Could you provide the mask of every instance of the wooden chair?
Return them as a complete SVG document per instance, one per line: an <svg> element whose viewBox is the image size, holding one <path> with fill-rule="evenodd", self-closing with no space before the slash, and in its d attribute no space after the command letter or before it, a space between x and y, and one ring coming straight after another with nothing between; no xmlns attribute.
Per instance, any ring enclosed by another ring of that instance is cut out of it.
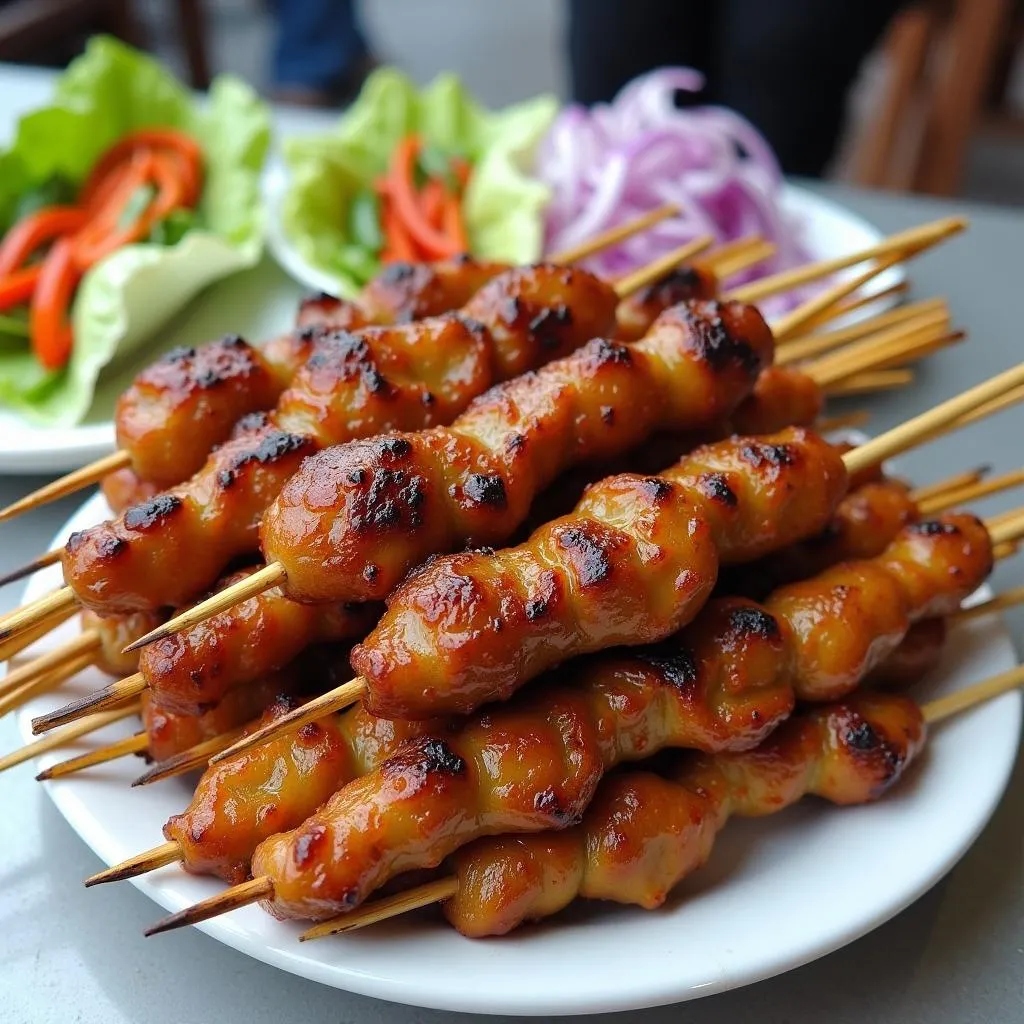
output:
<svg viewBox="0 0 1024 1024"><path fill-rule="evenodd" d="M98 31L105 31L143 49L146 43L144 31L135 13L132 0L16 0L0 7L0 60L24 60L46 51L72 44L77 37ZM188 64L191 84L195 89L206 89L210 79L201 0L176 0L179 33Z"/></svg>
<svg viewBox="0 0 1024 1024"><path fill-rule="evenodd" d="M912 6L899 15L891 27L885 46L890 79L879 110L867 125L854 157L854 180L869 187L909 190L939 195L955 195L961 183L967 150L972 135L983 125L987 106L1002 102L1020 37L1021 14L1014 0L931 0Z"/></svg>

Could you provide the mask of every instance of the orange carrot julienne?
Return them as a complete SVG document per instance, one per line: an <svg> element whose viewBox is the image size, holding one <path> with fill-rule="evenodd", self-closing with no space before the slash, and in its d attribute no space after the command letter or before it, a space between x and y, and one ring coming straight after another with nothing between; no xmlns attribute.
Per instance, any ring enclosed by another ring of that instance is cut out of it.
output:
<svg viewBox="0 0 1024 1024"><path fill-rule="evenodd" d="M393 154L388 179L389 194L398 215L413 240L428 258L439 259L456 255L459 250L452 240L427 222L421 211L414 183L414 165L421 145L416 136L411 135L400 141Z"/></svg>
<svg viewBox="0 0 1024 1024"><path fill-rule="evenodd" d="M21 268L0 279L0 310L4 310L27 303L32 297L41 273L41 267L38 263L31 266Z"/></svg>
<svg viewBox="0 0 1024 1024"><path fill-rule="evenodd" d="M0 244L0 278L5 277L24 265L42 244L62 235L79 230L86 221L86 212L82 208L71 206L53 206L40 209L24 217L8 230Z"/></svg>
<svg viewBox="0 0 1024 1024"><path fill-rule="evenodd" d="M69 320L69 311L73 294L81 275L74 262L72 241L64 237L56 242L43 262L30 307L29 322L32 348L37 359L47 369L54 370L66 365L72 349L72 332Z"/></svg>

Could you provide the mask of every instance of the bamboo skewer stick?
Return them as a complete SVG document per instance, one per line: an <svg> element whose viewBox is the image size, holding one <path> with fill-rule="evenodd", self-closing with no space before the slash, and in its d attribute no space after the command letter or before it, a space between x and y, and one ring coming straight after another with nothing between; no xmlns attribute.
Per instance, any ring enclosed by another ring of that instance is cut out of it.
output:
<svg viewBox="0 0 1024 1024"><path fill-rule="evenodd" d="M827 289L811 301L776 321L772 326L773 333L778 341L783 341L797 332L811 321L825 313L875 278L906 258L906 253L897 252L880 260L873 266Z"/></svg>
<svg viewBox="0 0 1024 1024"><path fill-rule="evenodd" d="M0 696L4 696L36 678L61 667L65 663L76 659L83 654L95 655L101 649L101 638L98 630L88 630L61 646L8 673L0 683Z"/></svg>
<svg viewBox="0 0 1024 1024"><path fill-rule="evenodd" d="M37 781L45 781L63 777L91 767L130 755L146 753L148 738L145 732L140 732L111 743L104 747L56 764L36 775Z"/></svg>
<svg viewBox="0 0 1024 1024"><path fill-rule="evenodd" d="M73 610L77 605L77 599L69 587L64 587L12 612L0 619L0 641L5 641L33 628L43 620L53 617L66 610Z"/></svg>
<svg viewBox="0 0 1024 1024"><path fill-rule="evenodd" d="M805 330L812 332L829 323L847 316L858 310L892 299L898 299L909 291L909 283L904 280L880 290L853 296L837 303L829 309L807 320L804 325ZM879 312L876 316L886 315ZM866 322L862 319L859 323ZM896 309L905 308L901 306Z"/></svg>
<svg viewBox="0 0 1024 1024"><path fill-rule="evenodd" d="M110 473L130 466L131 458L128 452L120 450L114 452L35 491L23 498L0 510L0 523L45 504L50 503L99 482Z"/></svg>
<svg viewBox="0 0 1024 1024"><path fill-rule="evenodd" d="M769 242L762 240L759 244L714 260L711 266L719 280L723 280L752 267L769 259L777 252L776 246Z"/></svg>
<svg viewBox="0 0 1024 1024"><path fill-rule="evenodd" d="M1010 590L981 602L961 609L949 617L950 624L957 624L974 620L974 619L1007 610L1024 602L1024 585Z"/></svg>
<svg viewBox="0 0 1024 1024"><path fill-rule="evenodd" d="M828 397L844 397L902 389L912 384L914 380L914 372L907 370L891 369L854 374L826 387Z"/></svg>
<svg viewBox="0 0 1024 1024"><path fill-rule="evenodd" d="M64 746L76 739L99 730L109 724L123 719L139 712L140 708L137 703L114 711L104 712L81 719L66 728L20 748L12 753L0 758L0 772L24 762L38 755Z"/></svg>
<svg viewBox="0 0 1024 1024"><path fill-rule="evenodd" d="M143 786L205 768L212 757L230 746L245 734L245 726L203 741L189 749L155 764L131 783L133 787Z"/></svg>
<svg viewBox="0 0 1024 1024"><path fill-rule="evenodd" d="M977 483L985 477L991 470L991 465L985 464L974 469L961 472L931 484L914 489L909 496L917 505L941 494Z"/></svg>
<svg viewBox="0 0 1024 1024"><path fill-rule="evenodd" d="M74 615L77 610L74 606L66 607L51 615L42 619L39 623L27 630L23 631L16 636L0 644L0 661L9 661L26 648L58 627Z"/></svg>
<svg viewBox="0 0 1024 1024"><path fill-rule="evenodd" d="M61 561L61 549L57 548L45 553L27 564L15 569L0 577L0 587L15 582Z"/></svg>
<svg viewBox="0 0 1024 1024"><path fill-rule="evenodd" d="M93 694L88 695L61 708L33 720L33 733L38 735L78 719L83 713L101 711L117 707L127 701L139 696L146 688L146 680L142 673L137 673L112 683Z"/></svg>
<svg viewBox="0 0 1024 1024"><path fill-rule="evenodd" d="M927 516L946 510L957 505L964 505L1024 484L1024 469L1011 471L989 479L966 485L958 489L955 488L918 503L918 508L922 515Z"/></svg>
<svg viewBox="0 0 1024 1024"><path fill-rule="evenodd" d="M949 237L962 231L967 227L967 220L959 217L949 217L892 235L880 243L850 255L795 268L751 283L734 290L728 297L743 302L755 302L767 296L792 289L866 261L881 258L897 252L902 252L908 257L914 256Z"/></svg>
<svg viewBox="0 0 1024 1024"><path fill-rule="evenodd" d="M400 894L387 897L311 927L303 935L303 939L313 939L343 931L350 931L450 897L457 891L457 879L450 877L430 882ZM144 932L149 936L186 926L197 924L214 917L274 896L273 881L267 877L257 877L166 917ZM920 706L925 721L932 725L1024 685L1024 665Z"/></svg>
<svg viewBox="0 0 1024 1024"><path fill-rule="evenodd" d="M681 210L674 204L665 204L622 224L618 225L598 234L576 246L567 248L546 257L547 262L565 264L577 262L620 243L666 220L678 215Z"/></svg>
<svg viewBox="0 0 1024 1024"><path fill-rule="evenodd" d="M0 717L22 706L37 695L57 689L61 684L94 663L94 653L88 652L65 661L48 672L35 677L21 686L5 694L0 700Z"/></svg>
<svg viewBox="0 0 1024 1024"><path fill-rule="evenodd" d="M124 880L179 861L181 852L177 842L169 841L88 878L83 884L88 887L109 882Z"/></svg>
<svg viewBox="0 0 1024 1024"><path fill-rule="evenodd" d="M780 366L789 365L819 356L865 338L870 335L876 335L883 330L922 317L922 322L949 323L949 314L944 300L932 299L907 305L847 327L829 332L808 334L782 342L777 352L775 363ZM926 321L925 317L935 317Z"/></svg>

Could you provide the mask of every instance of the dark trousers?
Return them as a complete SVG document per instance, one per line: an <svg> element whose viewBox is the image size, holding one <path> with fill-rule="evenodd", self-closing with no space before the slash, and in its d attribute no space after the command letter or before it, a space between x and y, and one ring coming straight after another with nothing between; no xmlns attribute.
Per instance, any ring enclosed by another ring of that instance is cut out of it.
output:
<svg viewBox="0 0 1024 1024"><path fill-rule="evenodd" d="M610 100L619 88L638 74L663 66L688 65L705 73L708 86L698 101L731 106L752 121L774 146L786 173L819 176L835 150L842 124L846 95L862 61L904 0L570 0L569 45L574 99L585 104Z"/></svg>

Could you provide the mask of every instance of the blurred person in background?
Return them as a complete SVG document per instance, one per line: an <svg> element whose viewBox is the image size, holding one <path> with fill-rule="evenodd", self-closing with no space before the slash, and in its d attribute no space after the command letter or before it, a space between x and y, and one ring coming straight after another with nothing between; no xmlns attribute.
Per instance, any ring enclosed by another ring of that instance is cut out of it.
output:
<svg viewBox="0 0 1024 1024"><path fill-rule="evenodd" d="M274 100L311 106L335 106L352 100L375 63L367 46L354 0L269 0L277 32L272 64Z"/></svg>
<svg viewBox="0 0 1024 1024"><path fill-rule="evenodd" d="M706 77L705 90L693 102L718 104L734 108L755 124L772 144L786 173L819 177L834 154L843 127L846 98L863 60L906 0L621 0L569 0L568 38L573 98L583 104L608 101L633 77L659 67L685 65L701 71Z"/></svg>

